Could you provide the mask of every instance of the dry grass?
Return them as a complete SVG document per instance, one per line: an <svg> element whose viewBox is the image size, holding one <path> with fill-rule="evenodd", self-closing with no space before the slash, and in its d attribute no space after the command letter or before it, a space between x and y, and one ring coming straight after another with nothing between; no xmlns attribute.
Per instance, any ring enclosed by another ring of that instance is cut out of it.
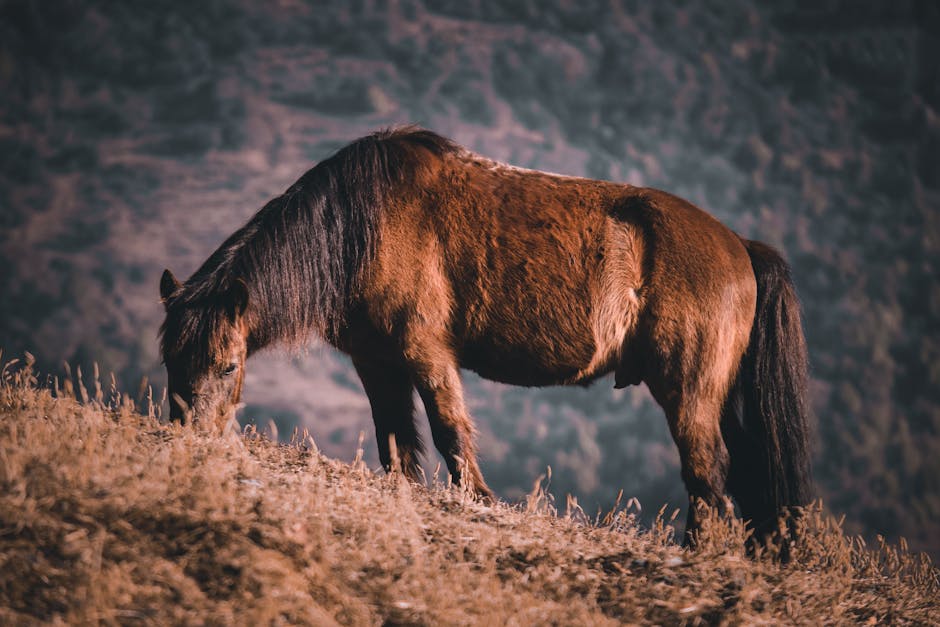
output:
<svg viewBox="0 0 940 627"><path fill-rule="evenodd" d="M378 476L359 463L347 465L322 457L309 439L284 447L254 433L221 437L162 423L112 396L110 404L93 388L87 403L38 387L29 369L5 369L0 396L0 623L59 622L75 623L352 624L541 624L843 622L937 623L940 619L938 572L926 557L887 545L871 549L843 535L838 525L817 511L805 517L805 540L792 563L783 567L766 558L751 559L742 554L743 530L733 521L714 521L700 549L690 553L674 545L668 525L642 530L624 509L592 523L574 506L561 515L537 488L524 506L486 506L436 481L428 488L407 483L398 475Z"/></svg>

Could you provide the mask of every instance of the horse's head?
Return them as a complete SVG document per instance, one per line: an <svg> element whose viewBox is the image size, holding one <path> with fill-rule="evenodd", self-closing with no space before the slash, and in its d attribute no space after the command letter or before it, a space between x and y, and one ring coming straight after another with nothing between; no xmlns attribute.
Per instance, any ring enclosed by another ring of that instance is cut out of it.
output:
<svg viewBox="0 0 940 627"><path fill-rule="evenodd" d="M240 397L244 376L244 365L247 355L247 333L244 315L248 301L247 287L238 279L219 294L192 298L185 294L185 289L168 269L164 271L160 285L161 298L166 310L166 317L162 329L162 358L167 370L171 420L185 422L189 419L223 428L233 417Z"/></svg>

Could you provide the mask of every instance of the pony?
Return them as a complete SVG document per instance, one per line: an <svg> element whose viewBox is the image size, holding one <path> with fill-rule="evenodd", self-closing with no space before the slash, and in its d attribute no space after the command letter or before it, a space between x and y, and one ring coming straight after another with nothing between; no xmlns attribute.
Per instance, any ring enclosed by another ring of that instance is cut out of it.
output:
<svg viewBox="0 0 940 627"><path fill-rule="evenodd" d="M223 424L232 419L241 394L246 359L258 351L275 344L297 346L317 337L350 356L370 403L380 460L387 471L396 463L408 478L419 480L423 446L414 421L414 389L425 406L433 441L454 480L482 497L493 497L478 466L474 424L465 406L460 370L469 369L488 379L521 386L585 385L613 371L615 388L644 383L663 410L681 459L681 475L690 497L685 542L693 542L707 508L724 508L729 494L757 532L772 531L780 514L797 510L811 499L806 350L799 303L786 261L769 246L742 238L690 202L659 190L524 169L490 160L430 131L407 126L373 133L350 144L315 166L229 237L184 284L166 269L159 284L166 317L161 329L161 353L167 371L172 419Z"/></svg>

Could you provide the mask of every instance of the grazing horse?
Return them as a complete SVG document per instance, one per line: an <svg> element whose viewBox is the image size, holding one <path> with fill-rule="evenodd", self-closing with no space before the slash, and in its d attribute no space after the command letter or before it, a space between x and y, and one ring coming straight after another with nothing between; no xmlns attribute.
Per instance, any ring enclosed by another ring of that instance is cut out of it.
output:
<svg viewBox="0 0 940 627"><path fill-rule="evenodd" d="M417 389L427 411L433 440L453 477L481 495L491 495L478 466L474 426L465 405L459 369L468 367L487 379L522 386L583 385L613 371L617 388L644 382L663 409L681 457L681 473L691 499L686 539L691 540L702 519L699 504L720 507L729 492L758 531L771 530L780 512L806 504L811 497L805 393L806 355L799 305L785 260L769 246L742 238L687 201L658 190L523 169L489 160L429 131L412 127L375 133L354 142L311 169L225 241L184 285L165 270L159 287L166 312L161 341L174 420L230 421L240 396L246 358L271 344L297 345L317 336L350 356L370 401L381 463L391 468L390 436L394 436L403 473L417 480L422 446L414 421L413 390Z"/></svg>

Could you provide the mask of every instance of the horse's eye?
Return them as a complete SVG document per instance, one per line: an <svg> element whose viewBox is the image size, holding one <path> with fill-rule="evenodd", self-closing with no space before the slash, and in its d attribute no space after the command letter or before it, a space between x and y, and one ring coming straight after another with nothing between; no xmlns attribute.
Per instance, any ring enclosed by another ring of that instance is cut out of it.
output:
<svg viewBox="0 0 940 627"><path fill-rule="evenodd" d="M237 370L238 366L236 363L232 363L227 366L223 372L223 376L228 376L232 374Z"/></svg>

